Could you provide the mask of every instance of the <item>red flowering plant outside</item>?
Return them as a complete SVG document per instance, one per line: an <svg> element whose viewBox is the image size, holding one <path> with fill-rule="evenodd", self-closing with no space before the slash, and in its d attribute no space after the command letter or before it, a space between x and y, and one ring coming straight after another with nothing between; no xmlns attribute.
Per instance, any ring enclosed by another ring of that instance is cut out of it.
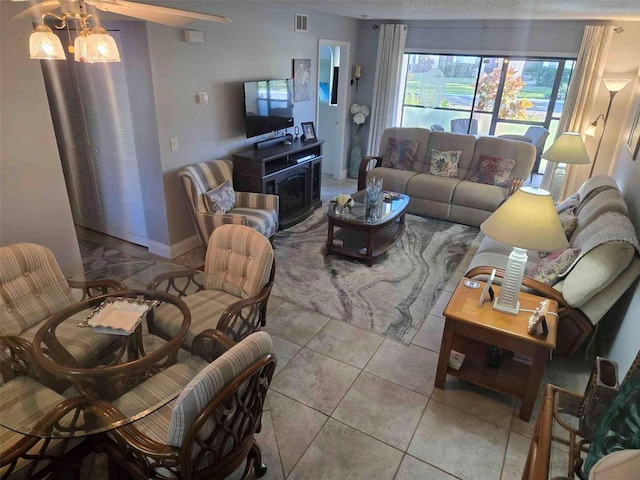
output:
<svg viewBox="0 0 640 480"><path fill-rule="evenodd" d="M518 119L525 120L527 111L533 104L525 98L518 98L518 94L526 84L522 79L513 69L509 68L507 73L503 90L499 114L499 118L508 119ZM482 74L478 84L477 92L476 109L485 112L489 112L493 111L501 73L501 68L495 68L490 74Z"/></svg>

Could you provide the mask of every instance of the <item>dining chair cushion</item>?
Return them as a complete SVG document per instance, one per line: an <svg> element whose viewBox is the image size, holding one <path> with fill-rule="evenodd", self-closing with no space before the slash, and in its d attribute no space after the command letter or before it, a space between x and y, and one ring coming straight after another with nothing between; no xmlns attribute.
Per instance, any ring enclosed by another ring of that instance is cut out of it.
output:
<svg viewBox="0 0 640 480"><path fill-rule="evenodd" d="M190 347L195 337L204 330L216 328L220 317L227 307L243 299L221 290L203 290L180 298L185 302L191 313L191 324L183 343ZM170 337L177 335L182 325L182 314L175 306L164 304L155 309L153 319L154 325Z"/></svg>
<svg viewBox="0 0 640 480"><path fill-rule="evenodd" d="M73 303L72 293L51 251L43 246L27 243L19 243L11 245L0 247L0 285L2 289L2 295L0 299L0 335L18 335L25 330Z"/></svg>
<svg viewBox="0 0 640 480"><path fill-rule="evenodd" d="M78 365L86 365L90 363L109 347L113 343L117 340L117 336L100 333L95 332L92 328L81 328L77 325L88 317L93 309L88 309L71 316L70 319L58 325L56 329L56 337L69 354L74 358ZM36 334L40 328L46 321L46 319L21 333L20 337L32 343Z"/></svg>
<svg viewBox="0 0 640 480"><path fill-rule="evenodd" d="M116 408L126 416L133 416L141 411L141 407L145 409L171 395L177 396L193 378L209 364L200 357L194 355L188 357L155 375L117 399L113 403ZM166 441L171 416L175 399L152 413L136 421L135 427L157 442L162 443Z"/></svg>
<svg viewBox="0 0 640 480"><path fill-rule="evenodd" d="M52 410L63 400L63 396L30 378L21 376L15 378L0 386L0 399L2 416L6 418L12 418L16 426L19 419L24 419L25 424L35 423ZM25 436L7 428L0 427L0 455L9 454ZM11 472L10 479L29 478L30 469L23 468L31 464L31 460L20 458ZM55 456L65 448L65 443L60 440L52 440L47 447L47 455ZM43 446L40 441L27 453L33 455L36 461ZM0 477L4 477L11 467L8 463L0 468ZM46 461L34 467L36 472L48 463ZM80 440L71 441L67 447L75 446Z"/></svg>
<svg viewBox="0 0 640 480"><path fill-rule="evenodd" d="M225 225L214 230L209 240L204 267L207 277L205 288L225 291L235 296L245 298L257 295L268 282L274 258L273 248L266 237L252 228L236 225Z"/></svg>
<svg viewBox="0 0 640 480"><path fill-rule="evenodd" d="M174 404L166 442L170 445L177 447L181 446L185 434L196 418L213 398L245 370L262 357L273 352L273 345L270 335L265 332L257 332L250 335L219 357L206 367L192 379L179 395ZM211 418L201 429L200 435L206 437L212 432Z"/></svg>

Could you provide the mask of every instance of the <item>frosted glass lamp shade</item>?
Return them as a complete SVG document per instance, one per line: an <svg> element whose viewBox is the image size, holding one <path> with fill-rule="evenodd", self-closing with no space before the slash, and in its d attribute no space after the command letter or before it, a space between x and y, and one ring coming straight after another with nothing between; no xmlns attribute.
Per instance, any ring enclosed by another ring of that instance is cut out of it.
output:
<svg viewBox="0 0 640 480"><path fill-rule="evenodd" d="M566 132L555 140L551 147L542 154L542 158L552 162L570 164L590 164L590 159L580 133Z"/></svg>
<svg viewBox="0 0 640 480"><path fill-rule="evenodd" d="M47 25L37 25L30 37L30 59L47 60L65 60L66 58L60 38L52 32L52 31Z"/></svg>
<svg viewBox="0 0 640 480"><path fill-rule="evenodd" d="M83 32L74 40L74 61L90 63L117 62L121 61L120 55L115 40L101 27L95 27L89 32Z"/></svg>
<svg viewBox="0 0 640 480"><path fill-rule="evenodd" d="M603 79L605 86L609 92L618 92L622 90L630 81L630 79L617 79Z"/></svg>
<svg viewBox="0 0 640 480"><path fill-rule="evenodd" d="M593 123L585 130L584 134L587 136L594 137L596 134L597 129L597 125L594 123Z"/></svg>

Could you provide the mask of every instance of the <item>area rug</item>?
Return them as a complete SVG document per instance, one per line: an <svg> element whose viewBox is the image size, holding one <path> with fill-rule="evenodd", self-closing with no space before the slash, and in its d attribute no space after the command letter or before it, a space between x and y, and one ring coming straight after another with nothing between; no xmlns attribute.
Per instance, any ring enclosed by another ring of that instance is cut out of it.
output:
<svg viewBox="0 0 640 480"><path fill-rule="evenodd" d="M152 265L152 262L145 261L133 255L127 254L115 249L108 248L96 243L83 239L78 240L84 270L87 274L94 272L98 273L103 279L108 273L110 278L121 280L130 276L140 270Z"/></svg>
<svg viewBox="0 0 640 480"><path fill-rule="evenodd" d="M363 261L353 260L337 255L324 256L327 231L326 208L320 208L308 220L277 234L275 242L277 269L272 294L304 309L316 311L333 318L342 320L360 328L370 330L404 343L409 343L423 322L466 253L468 248L479 232L478 228L410 215L406 215L406 231L402 238L386 253L375 259L372 267L367 267Z"/></svg>

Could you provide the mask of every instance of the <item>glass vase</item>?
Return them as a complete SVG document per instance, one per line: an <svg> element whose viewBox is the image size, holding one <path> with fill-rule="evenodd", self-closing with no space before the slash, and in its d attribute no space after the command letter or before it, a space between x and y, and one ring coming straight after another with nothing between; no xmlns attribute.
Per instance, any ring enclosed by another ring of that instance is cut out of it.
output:
<svg viewBox="0 0 640 480"><path fill-rule="evenodd" d="M348 176L351 178L358 178L359 167L363 156L362 151L360 145L360 136L357 132L353 139L349 164L349 171Z"/></svg>

